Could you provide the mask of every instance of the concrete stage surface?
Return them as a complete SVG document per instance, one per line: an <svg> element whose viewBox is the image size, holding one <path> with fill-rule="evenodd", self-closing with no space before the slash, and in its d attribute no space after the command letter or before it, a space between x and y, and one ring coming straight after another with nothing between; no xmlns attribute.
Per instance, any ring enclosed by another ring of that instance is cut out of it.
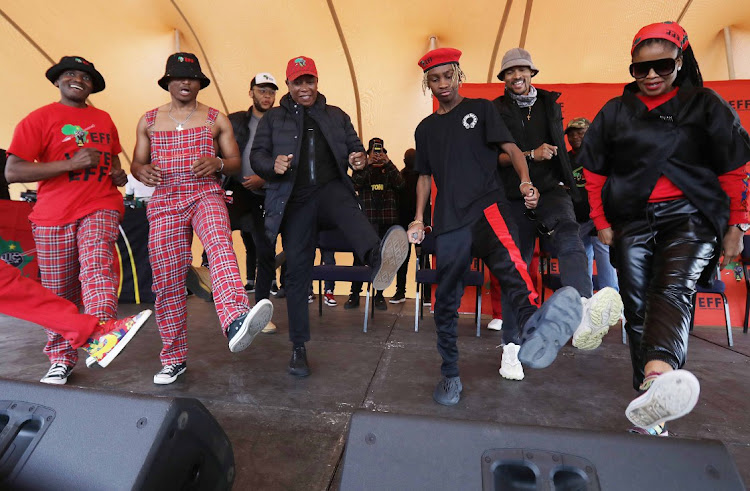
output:
<svg viewBox="0 0 750 491"><path fill-rule="evenodd" d="M269 335L260 334L246 352L231 354L219 329L214 306L195 297L188 298L189 347L188 370L173 385L155 386L151 378L161 368L158 357L161 345L153 316L124 351L107 369L85 367L83 354L67 385L162 396L197 397L212 412L232 441L237 471L235 489L284 489L315 490L338 489L348 426L352 413L357 409L478 421L623 432L630 426L623 411L635 394L631 386L631 370L627 345L622 344L620 332L610 332L596 351L579 351L568 344L551 367L543 370L525 369L526 377L522 382L503 380L499 375L501 333L485 330L487 320L483 321L482 336L477 339L472 316L461 316L459 323L460 369L464 390L458 406L442 407L432 401L432 392L441 375L432 315L427 313L417 334L413 328L414 300L388 307L388 312L377 311L367 333L362 332L364 297L359 310L344 310L345 296L338 297L338 307L324 307L323 317L318 317L317 300L310 307L312 339L307 346L312 375L301 380L286 373L291 352L285 299L273 299L278 333ZM679 437L719 439L727 445L746 484L750 482L750 336L734 329L735 348L727 348L724 327L698 326L691 336L687 366L701 381L701 397L693 413L669 425L669 431ZM32 324L0 315L0 378L37 382L50 366L42 350L46 337L43 330ZM153 305L120 305L120 317Z"/></svg>

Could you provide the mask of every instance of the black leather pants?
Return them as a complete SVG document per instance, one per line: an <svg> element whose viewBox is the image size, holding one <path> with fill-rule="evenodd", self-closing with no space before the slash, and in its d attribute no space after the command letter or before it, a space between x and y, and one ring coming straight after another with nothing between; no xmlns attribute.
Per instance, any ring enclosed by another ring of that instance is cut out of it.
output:
<svg viewBox="0 0 750 491"><path fill-rule="evenodd" d="M644 378L644 369L647 362L657 360L668 363L675 369L682 367L686 360L692 301L697 280L712 258L717 241L716 232L708 221L688 199L682 199L659 203L649 203L644 217L614 226L614 247L611 253L613 263L617 269L630 346L634 387L637 391Z"/></svg>

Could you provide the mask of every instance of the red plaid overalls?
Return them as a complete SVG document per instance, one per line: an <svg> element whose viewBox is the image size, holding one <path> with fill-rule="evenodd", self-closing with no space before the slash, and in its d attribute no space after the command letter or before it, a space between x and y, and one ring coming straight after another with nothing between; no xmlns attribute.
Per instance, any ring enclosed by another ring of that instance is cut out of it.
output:
<svg viewBox="0 0 750 491"><path fill-rule="evenodd" d="M199 178L192 175L191 164L201 156L216 156L211 129L219 112L210 107L205 125L180 131L150 131L151 163L161 168L161 182L157 187L147 209L147 215L150 223L149 252L153 275L153 289L156 295L155 310L157 324L163 344L160 358L163 365L183 363L187 355L187 316L185 286L187 272L192 262L191 244L194 230L205 248L209 260L214 300L223 333L233 321L249 310L248 298L242 283L233 246L227 209L223 191L214 176ZM148 129L154 127L157 109L145 114Z"/></svg>

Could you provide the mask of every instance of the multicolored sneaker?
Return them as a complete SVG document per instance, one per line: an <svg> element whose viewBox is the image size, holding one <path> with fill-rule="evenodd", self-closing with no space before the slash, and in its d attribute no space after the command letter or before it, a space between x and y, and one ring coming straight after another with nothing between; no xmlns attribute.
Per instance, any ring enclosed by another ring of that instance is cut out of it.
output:
<svg viewBox="0 0 750 491"><path fill-rule="evenodd" d="M623 310L622 298L614 288L606 287L600 290L589 299L582 297L583 315L581 323L573 334L572 342L573 346L583 350L592 350L600 346L603 338L608 332L610 327L616 324L620 320Z"/></svg>
<svg viewBox="0 0 750 491"><path fill-rule="evenodd" d="M103 368L109 365L122 350L138 331L151 315L152 311L147 309L135 315L122 319L116 319L100 322L100 326L81 348L88 352L90 356Z"/></svg>
<svg viewBox="0 0 750 491"><path fill-rule="evenodd" d="M326 290L324 296L324 303L328 306L333 307L337 306L337 301L332 291L330 290Z"/></svg>
<svg viewBox="0 0 750 491"><path fill-rule="evenodd" d="M698 379L690 372L686 370L675 370L662 374L652 373L647 376L639 389L646 391L631 402L626 409L626 416L636 427L647 429L681 417L689 413L696 406L700 392L700 385Z"/></svg>
<svg viewBox="0 0 750 491"><path fill-rule="evenodd" d="M641 428L636 426L628 430L629 433L645 435L664 437L668 437L669 433L666 428L666 423L647 428Z"/></svg>

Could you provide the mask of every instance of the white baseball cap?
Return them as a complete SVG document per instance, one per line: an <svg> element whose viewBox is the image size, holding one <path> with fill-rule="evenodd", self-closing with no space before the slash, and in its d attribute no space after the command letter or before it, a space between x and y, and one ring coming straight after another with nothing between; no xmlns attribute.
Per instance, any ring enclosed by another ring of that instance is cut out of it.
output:
<svg viewBox="0 0 750 491"><path fill-rule="evenodd" d="M275 90L278 90L278 85L275 78L271 74L266 72L261 72L263 73L259 73L252 79L250 87L252 88L256 85L268 84L273 86Z"/></svg>

